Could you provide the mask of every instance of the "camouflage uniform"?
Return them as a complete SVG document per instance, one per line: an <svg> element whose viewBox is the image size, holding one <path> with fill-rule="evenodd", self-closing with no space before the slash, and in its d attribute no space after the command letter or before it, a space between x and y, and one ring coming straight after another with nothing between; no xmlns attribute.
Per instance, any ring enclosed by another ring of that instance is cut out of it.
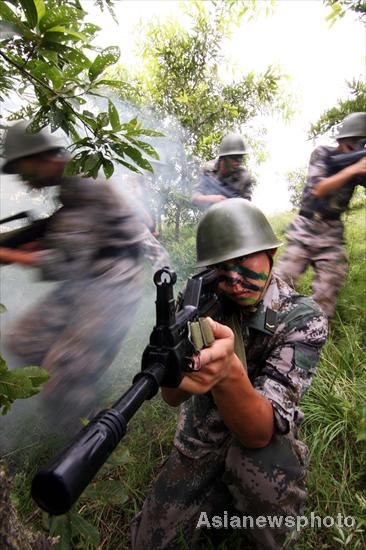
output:
<svg viewBox="0 0 366 550"><path fill-rule="evenodd" d="M311 155L306 184L303 191L299 214L290 225L287 231L288 244L275 269L276 274L293 286L299 276L305 271L310 264L314 268L313 291L313 298L321 307L326 314L330 317L334 314L338 295L344 283L347 273L347 255L344 245L344 228L341 215L347 208L355 188L359 184L365 186L365 180L360 176L354 177L333 193L322 197L316 197L312 193L318 182L327 177L329 157L335 153L335 147L318 146Z"/></svg>
<svg viewBox="0 0 366 550"><path fill-rule="evenodd" d="M252 186L254 181L246 169L242 168L234 172L235 173L225 175L219 174L219 158L206 163L203 169L203 173L200 180L193 188L192 195L198 194L203 195L222 194L228 198L239 197L249 200L252 198ZM207 203L203 205L199 204L203 209L207 209L211 205Z"/></svg>
<svg viewBox="0 0 366 550"><path fill-rule="evenodd" d="M204 395L194 396L182 404L174 443L175 447L145 502L142 511L133 520L133 549L174 549L190 547L199 532L194 530L202 511L206 511L209 516L232 510L239 516L248 515L253 517L271 515L296 516L302 514L306 495L306 470L307 448L298 438L298 428L303 416L298 406L301 396L310 385L321 350L327 335L327 319L311 299L298 294L277 277L273 276L263 301L254 313L245 314L243 309L236 314L246 351L248 373L253 386L272 403L275 417L275 432L270 443L264 448L253 449L245 448L226 427L221 419L210 392ZM258 548L279 549L289 534L287 529L254 528L246 531ZM186 544L179 544L179 535Z"/></svg>
<svg viewBox="0 0 366 550"><path fill-rule="evenodd" d="M120 196L105 182L66 177L60 180L60 200L62 207L51 218L36 265L40 271L44 280L61 281L59 285L39 304L18 321L8 335L7 346L25 365L34 364L40 365L47 369L51 375L42 394L50 412L79 421L77 416L86 415L95 404L95 382L112 363L118 352L122 340L129 328L142 291L144 270L142 262L142 254L149 257L159 268L166 258L159 258L160 246L155 247L154 240Z"/></svg>

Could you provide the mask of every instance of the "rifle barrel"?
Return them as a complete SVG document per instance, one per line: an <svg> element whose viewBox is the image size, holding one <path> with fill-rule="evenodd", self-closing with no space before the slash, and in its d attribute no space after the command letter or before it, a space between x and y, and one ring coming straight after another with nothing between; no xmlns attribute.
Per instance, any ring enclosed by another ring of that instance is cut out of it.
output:
<svg viewBox="0 0 366 550"><path fill-rule="evenodd" d="M164 372L165 367L161 364L156 363L136 376L132 385L118 401L109 409L102 411L95 417L77 435L73 442L45 468L39 471L33 479L31 491L32 497L42 509L53 515L60 515L68 512L73 505L124 436L126 432L128 422L146 399L152 398L158 391Z"/></svg>

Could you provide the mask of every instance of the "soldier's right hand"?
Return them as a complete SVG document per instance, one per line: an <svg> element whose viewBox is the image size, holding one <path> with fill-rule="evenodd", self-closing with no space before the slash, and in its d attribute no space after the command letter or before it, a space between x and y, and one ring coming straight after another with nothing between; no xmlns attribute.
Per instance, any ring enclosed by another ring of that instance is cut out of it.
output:
<svg viewBox="0 0 366 550"><path fill-rule="evenodd" d="M351 169L354 175L365 174L366 174L366 156L357 161L357 162L348 167L349 168Z"/></svg>

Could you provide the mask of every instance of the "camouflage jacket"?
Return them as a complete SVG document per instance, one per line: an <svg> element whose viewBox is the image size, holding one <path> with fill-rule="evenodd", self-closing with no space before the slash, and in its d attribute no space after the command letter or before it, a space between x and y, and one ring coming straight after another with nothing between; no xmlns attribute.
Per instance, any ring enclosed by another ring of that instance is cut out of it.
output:
<svg viewBox="0 0 366 550"><path fill-rule="evenodd" d="M315 213L314 219L319 221L326 220L338 219L347 208L357 185L365 185L364 179L360 176L353 177L346 183L332 193L322 197L317 197L312 194L313 190L320 181L328 176L329 166L329 158L336 153L336 148L327 146L319 146L311 154L308 170L307 179L304 187L300 204L300 210Z"/></svg>
<svg viewBox="0 0 366 550"><path fill-rule="evenodd" d="M219 174L218 170L219 158L206 163L202 171L202 174L200 180L193 188L193 195L198 194L207 195L216 194L220 194L220 188L222 188L222 193L228 198L241 197L251 201L252 195L252 187L254 180L246 169L242 168L234 173L224 176Z"/></svg>
<svg viewBox="0 0 366 550"><path fill-rule="evenodd" d="M43 278L47 280L64 280L113 277L115 281L133 277L142 271L139 260L143 251L142 244L146 230L125 201L106 182L83 179L78 177L64 177L60 179L59 196L62 207L53 214L47 228L41 251L39 252L36 267L40 268Z"/></svg>
<svg viewBox="0 0 366 550"><path fill-rule="evenodd" d="M237 314L245 347L248 373L251 382L258 391L271 401L274 411L276 431L281 434L291 433L296 438L297 428L303 417L299 404L300 398L310 385L315 372L321 349L327 338L327 319L315 302L310 298L300 295L274 274L263 300L255 312L247 314ZM231 434L224 424L216 407L210 392L204 395L193 396L182 404L174 444L184 454L193 458L199 458L216 448L220 447Z"/></svg>

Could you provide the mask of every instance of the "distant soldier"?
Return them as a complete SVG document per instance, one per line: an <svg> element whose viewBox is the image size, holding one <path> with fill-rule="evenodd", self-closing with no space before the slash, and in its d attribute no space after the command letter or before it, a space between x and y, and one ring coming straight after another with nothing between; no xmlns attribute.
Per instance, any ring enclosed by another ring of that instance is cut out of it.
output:
<svg viewBox="0 0 366 550"><path fill-rule="evenodd" d="M105 182L63 176L64 168L71 158L68 151L61 147L57 138L45 130L33 135L26 131L28 123L23 121L12 126L7 132L4 143L5 161L1 171L8 174L18 174L29 187L38 190L53 186L58 186L61 206L50 218L40 248L33 250L0 248L0 261L15 263L38 268L44 280L61 281L45 299L22 318L8 334L7 347L26 365L32 364L44 366L50 374L50 380L45 384L43 395L49 414L54 413L58 421L73 427L80 425L79 417L86 415L96 404L95 383L112 363L131 324L143 287L143 257L150 257L156 268L164 266L167 259L158 257L162 250L154 244L155 240L139 220L124 198Z"/></svg>
<svg viewBox="0 0 366 550"><path fill-rule="evenodd" d="M214 160L207 162L203 169L200 181L194 186L192 196L192 202L197 206L205 210L211 205L224 199L239 197L251 200L252 194L252 187L254 180L243 165L244 155L247 154L243 140L240 135L232 133L225 136L221 143L218 158Z"/></svg>
<svg viewBox="0 0 366 550"><path fill-rule="evenodd" d="M366 112L359 112L348 115L338 127L336 138L338 147L318 146L311 155L306 183L302 195L299 213L287 230L288 245L275 270L280 277L293 285L310 264L314 270L314 277L312 285L314 299L330 318L334 315L338 295L344 283L347 273L347 254L345 249L344 228L341 216L346 210L357 185L366 186L366 157L330 175L330 158L334 155L353 152L360 148L362 138L366 138Z"/></svg>
<svg viewBox="0 0 366 550"><path fill-rule="evenodd" d="M283 548L287 538L294 535L296 517L303 514L306 495L307 448L299 438L298 430L303 417L299 404L302 395L311 384L317 362L327 335L327 319L317 304L310 298L300 295L272 273L273 257L280 243L262 212L248 201L241 199L230 199L212 206L203 216L197 230L197 267L216 267L225 323L210 322L216 340L195 359L196 371L185 375L178 388L162 388L162 396L169 405L181 407L173 448L140 512L133 521L132 549L175 550L181 548L193 548L202 529L210 532L230 526L230 518L236 518L236 526L246 528L240 523L243 516L249 517L246 533L256 548L272 550ZM259 522L262 517L293 518L293 520L276 527Z"/></svg>

